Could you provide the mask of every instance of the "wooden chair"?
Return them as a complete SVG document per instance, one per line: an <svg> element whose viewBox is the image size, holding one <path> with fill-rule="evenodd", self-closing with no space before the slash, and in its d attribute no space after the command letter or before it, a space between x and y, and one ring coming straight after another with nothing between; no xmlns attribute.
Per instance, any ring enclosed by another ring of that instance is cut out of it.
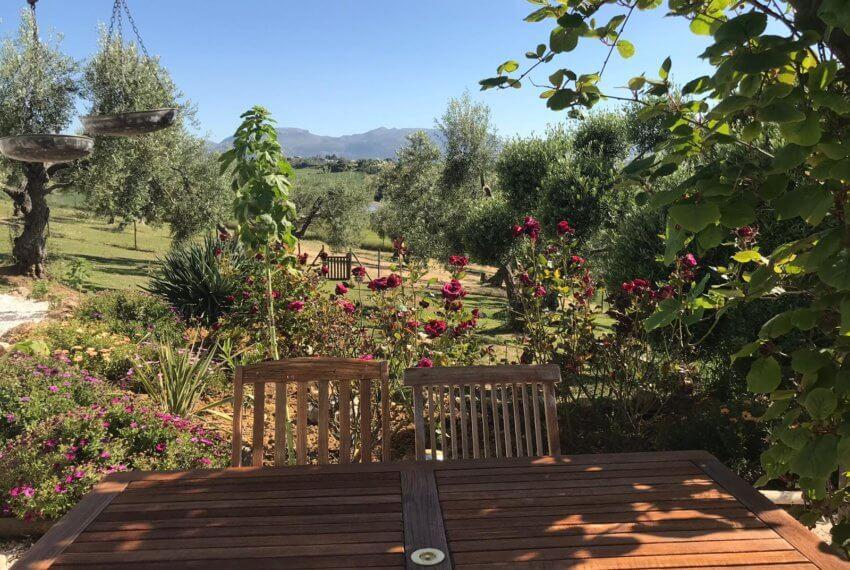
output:
<svg viewBox="0 0 850 570"><path fill-rule="evenodd" d="M545 455L561 455L554 385L561 381L558 365L501 365L485 366L419 368L407 369L404 374L404 384L411 387L413 392L416 459L426 459L426 435L427 431L431 459L437 459L438 439L443 459L470 458L470 447L472 458L540 456ZM545 423L547 450L543 450L544 425L541 421L541 406Z"/></svg>
<svg viewBox="0 0 850 570"><path fill-rule="evenodd" d="M311 385L316 385L318 406L318 463L330 463L330 437L331 425L338 412L334 435L338 441L339 463L350 463L357 443L351 429L352 417L359 415L359 460L365 463L372 462L373 443L372 422L373 381L379 381L380 392L373 398L380 403L381 461L390 461L390 432L388 367L386 362L381 361L341 358L293 358L237 367L235 373L232 451L231 464L235 467L242 466L242 407L244 386L251 383L254 387L253 434L251 465L261 466L263 461L264 405L266 384L270 383L275 385L274 436L275 444L274 459L275 465L285 465L292 452L286 437L287 409L287 385L293 382L296 386L295 453L297 465L308 463L307 434L309 392Z"/></svg>

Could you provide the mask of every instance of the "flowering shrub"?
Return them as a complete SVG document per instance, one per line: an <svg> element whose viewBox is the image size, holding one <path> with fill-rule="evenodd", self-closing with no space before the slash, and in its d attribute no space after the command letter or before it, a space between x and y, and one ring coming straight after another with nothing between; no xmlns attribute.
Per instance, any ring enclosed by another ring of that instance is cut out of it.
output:
<svg viewBox="0 0 850 570"><path fill-rule="evenodd" d="M87 296L76 311L77 317L82 320L103 322L107 324L112 332L138 340L149 336L173 340L179 338L182 328L181 321L178 314L163 299L147 293L125 290L105 292Z"/></svg>
<svg viewBox="0 0 850 570"><path fill-rule="evenodd" d="M104 474L134 469L147 470L163 470L226 466L227 450L223 439L200 426L173 415L160 413L137 405L132 396L114 397L106 406L97 404L74 410L42 423L7 443L0 451L0 507L3 515L27 519L54 519L60 517L82 498Z"/></svg>
<svg viewBox="0 0 850 570"><path fill-rule="evenodd" d="M0 361L0 443L18 435L41 421L82 406L88 406L105 401L117 394L115 388L85 371L51 358L39 359L17 354Z"/></svg>
<svg viewBox="0 0 850 570"><path fill-rule="evenodd" d="M119 383L127 382L133 366L133 360L136 355L152 356L152 348L144 342L136 343L129 335L113 332L112 322L72 319L42 324L28 333L27 338L31 340L40 340L46 343L50 351L56 358L84 369L99 377Z"/></svg>

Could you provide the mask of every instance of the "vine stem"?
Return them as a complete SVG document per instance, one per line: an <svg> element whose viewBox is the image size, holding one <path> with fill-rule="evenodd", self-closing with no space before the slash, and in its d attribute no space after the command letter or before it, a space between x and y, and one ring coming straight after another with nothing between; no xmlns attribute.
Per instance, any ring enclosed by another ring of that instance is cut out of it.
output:
<svg viewBox="0 0 850 570"><path fill-rule="evenodd" d="M269 329L269 339L271 346L271 355L274 360L279 360L280 358L277 342L276 327L276 321L274 311L274 305L272 279L272 272L270 260L270 252L267 248L265 258L267 289L267 301Z"/></svg>

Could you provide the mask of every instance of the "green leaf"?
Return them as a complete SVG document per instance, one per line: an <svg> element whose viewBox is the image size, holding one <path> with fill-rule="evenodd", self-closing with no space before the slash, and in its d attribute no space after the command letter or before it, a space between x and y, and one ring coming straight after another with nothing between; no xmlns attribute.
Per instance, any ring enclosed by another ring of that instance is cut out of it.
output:
<svg viewBox="0 0 850 570"><path fill-rule="evenodd" d="M666 326L674 322L681 307L681 301L674 299L668 299L661 302L657 310L644 321L644 328L648 333L661 327Z"/></svg>
<svg viewBox="0 0 850 570"><path fill-rule="evenodd" d="M752 356L762 345L762 341L755 341L745 345L734 354L731 357L731 361L734 362L741 358Z"/></svg>
<svg viewBox="0 0 850 570"><path fill-rule="evenodd" d="M788 144L780 149L775 153L772 168L774 172L786 171L802 164L807 159L811 152L811 149L803 146L799 146L795 144Z"/></svg>
<svg viewBox="0 0 850 570"><path fill-rule="evenodd" d="M822 132L819 114L815 113L811 113L807 116L805 121L794 123L783 123L780 127L780 131L783 136L788 142L805 147L810 147L816 145L821 140Z"/></svg>
<svg viewBox="0 0 850 570"><path fill-rule="evenodd" d="M694 233L699 232L711 224L719 222L721 216L719 207L713 203L703 203L701 204L681 204L671 207L669 213L672 219L683 228Z"/></svg>
<svg viewBox="0 0 850 570"><path fill-rule="evenodd" d="M500 65L497 69L497 73L500 75L504 73L511 73L517 70L519 67L519 63L513 60L509 60Z"/></svg>
<svg viewBox="0 0 850 570"><path fill-rule="evenodd" d="M802 477L816 479L822 479L831 475L837 467L837 438L832 435L824 435L817 438L807 444L803 449L796 453L790 464L791 471Z"/></svg>
<svg viewBox="0 0 850 570"><path fill-rule="evenodd" d="M761 328L759 332L759 337L763 339L772 339L780 337L791 331L793 327L792 315L790 311L778 314L767 321Z"/></svg>
<svg viewBox="0 0 850 570"><path fill-rule="evenodd" d="M641 76L637 76L639 77L634 77L629 80L627 85L630 90L635 91L642 89L646 82L645 77Z"/></svg>
<svg viewBox="0 0 850 570"><path fill-rule="evenodd" d="M781 382L781 373L779 364L773 356L762 357L754 361L747 376L747 387L749 391L756 393L767 393L771 392L777 388Z"/></svg>
<svg viewBox="0 0 850 570"><path fill-rule="evenodd" d="M565 28L559 26L552 31L550 35L550 48L553 52L558 53L570 52L576 48L579 38L579 33L578 28L565 29Z"/></svg>
<svg viewBox="0 0 850 570"><path fill-rule="evenodd" d="M826 388L819 387L811 391L806 397L802 405L814 419L826 419L836 410L838 403L836 395L830 390Z"/></svg>
<svg viewBox="0 0 850 570"><path fill-rule="evenodd" d="M635 49L633 44L627 40L621 39L617 41L616 47L621 57L625 59L631 58L635 53Z"/></svg>
<svg viewBox="0 0 850 570"><path fill-rule="evenodd" d="M701 35L712 35L712 29L717 26L714 19L699 13L698 13L689 25L690 29L694 34Z"/></svg>
<svg viewBox="0 0 850 570"><path fill-rule="evenodd" d="M756 262L760 264L767 263L767 259L762 256L758 251L754 250L747 250L743 251L740 251L733 255L734 260L740 263Z"/></svg>
<svg viewBox="0 0 850 570"><path fill-rule="evenodd" d="M817 272L818 276L822 282L839 291L850 291L850 253L845 249L841 249L824 263Z"/></svg>
<svg viewBox="0 0 850 570"><path fill-rule="evenodd" d="M682 89L682 93L685 95L702 93L713 89L712 80L709 76L702 76L686 83Z"/></svg>
<svg viewBox="0 0 850 570"><path fill-rule="evenodd" d="M803 112L798 110L792 103L784 100L780 100L760 109L757 113L757 119L764 122L787 123L793 123L805 121L806 116Z"/></svg>
<svg viewBox="0 0 850 570"><path fill-rule="evenodd" d="M723 227L719 225L710 225L699 233L697 236L697 242L700 248L704 251L710 250L719 245L727 234Z"/></svg>
<svg viewBox="0 0 850 570"><path fill-rule="evenodd" d="M743 43L748 40L756 38L765 30L767 23L767 19L766 15L760 12L752 11L735 17L717 27L714 36L717 42L727 42Z"/></svg>
<svg viewBox="0 0 850 570"><path fill-rule="evenodd" d="M752 104L752 100L748 97L740 95L731 95L721 100L711 111L713 115L721 117L747 108Z"/></svg>
<svg viewBox="0 0 850 570"><path fill-rule="evenodd" d="M672 61L669 56L665 58L659 71L659 77L665 80L669 77L669 73L672 65Z"/></svg>
<svg viewBox="0 0 850 570"><path fill-rule="evenodd" d="M809 374L814 373L829 365L831 361L830 356L826 353L816 350L808 348L801 348L792 353L792 367L794 371L803 374Z"/></svg>
<svg viewBox="0 0 850 570"><path fill-rule="evenodd" d="M780 220L786 220L799 216L812 226L818 226L833 205L833 198L830 192L820 186L810 185L788 192L774 201L774 206Z"/></svg>

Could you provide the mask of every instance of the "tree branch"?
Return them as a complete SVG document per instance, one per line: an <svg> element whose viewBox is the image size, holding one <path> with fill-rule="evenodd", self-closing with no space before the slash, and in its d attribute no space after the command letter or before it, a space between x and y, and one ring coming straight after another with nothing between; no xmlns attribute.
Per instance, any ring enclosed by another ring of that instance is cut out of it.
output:
<svg viewBox="0 0 850 570"><path fill-rule="evenodd" d="M73 182L69 181L64 182L58 182L51 185L45 187L45 194L50 194L55 190L59 190L73 186Z"/></svg>
<svg viewBox="0 0 850 570"><path fill-rule="evenodd" d="M46 171L47 176L50 177L63 170L67 169L71 167L71 163L56 163L47 168Z"/></svg>
<svg viewBox="0 0 850 570"><path fill-rule="evenodd" d="M0 185L0 189L10 197L14 200L24 195L24 191L23 188L15 188L10 186L4 185Z"/></svg>
<svg viewBox="0 0 850 570"><path fill-rule="evenodd" d="M309 214L301 219L301 226L299 230L293 232L294 236L299 239L302 239L309 227L321 210L324 200L323 198L319 198L314 204Z"/></svg>

